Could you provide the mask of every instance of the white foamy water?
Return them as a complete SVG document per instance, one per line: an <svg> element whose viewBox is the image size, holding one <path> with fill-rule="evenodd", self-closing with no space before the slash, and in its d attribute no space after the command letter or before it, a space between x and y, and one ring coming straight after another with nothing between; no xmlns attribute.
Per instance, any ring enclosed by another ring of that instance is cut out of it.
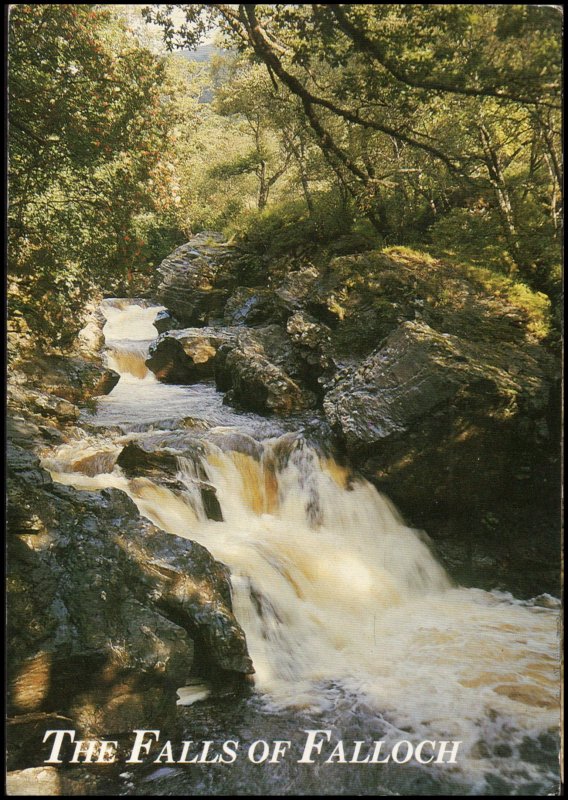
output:
<svg viewBox="0 0 568 800"><path fill-rule="evenodd" d="M95 417L84 417L89 423L103 427L120 426L124 431L148 428L173 427L187 420L190 427L193 423L209 428L227 425L250 431L254 430L268 436L282 430L282 426L251 414L236 414L223 404L223 395L211 384L200 384L185 386L161 384L146 366L149 346L157 337L157 331L153 324L156 316L165 307L146 303L141 304L120 298L104 300L101 307L107 321L103 329L107 366L121 375L121 379L109 395L99 398Z"/></svg>
<svg viewBox="0 0 568 800"><path fill-rule="evenodd" d="M299 436L270 437L245 453L202 440L205 450L199 461L180 454L177 477L188 489L180 496L146 478L127 479L113 463L121 447L116 441L97 454L96 442L79 442L59 448L45 463L56 480L83 488L117 487L130 494L142 514L167 531L199 542L231 569L234 612L245 632L256 672L255 683L271 709L298 708L324 713L333 707L339 693L346 692L364 700L370 717L390 727L393 739L462 740L457 769L480 794L488 771L513 780L521 772L526 780L555 782L555 774L522 759L523 742L559 728L559 649L557 609L527 604L502 593L454 587L445 572L416 532L406 527L389 501L364 480L352 480L344 468L315 451ZM126 393L132 406L144 407L149 387L161 386L165 419L171 415L168 396L176 409L182 391L188 403L199 405L199 388L163 386L131 373L116 386ZM137 339L128 323L113 311L111 333L121 332L130 341L143 341L152 309L123 309L136 323ZM208 521L195 480L198 466L216 490L224 521ZM239 417L223 407L215 412L231 426ZM117 410L124 410L126 399L118 392ZM209 401L206 396L199 408L207 410ZM193 702L196 694L188 689L185 693Z"/></svg>

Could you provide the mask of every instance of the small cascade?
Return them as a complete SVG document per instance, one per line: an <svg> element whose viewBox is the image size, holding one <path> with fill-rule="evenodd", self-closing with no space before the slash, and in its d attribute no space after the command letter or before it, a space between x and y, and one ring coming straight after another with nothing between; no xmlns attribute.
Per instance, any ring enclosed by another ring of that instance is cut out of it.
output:
<svg viewBox="0 0 568 800"><path fill-rule="evenodd" d="M153 324L158 312L165 309L161 306L156 306L148 303L134 304L122 299L114 298L103 301L101 308L106 320L103 331L105 337L107 366L121 375L123 384L133 378L138 379L148 378L154 383L155 378L145 365L150 343L157 337L157 331Z"/></svg>

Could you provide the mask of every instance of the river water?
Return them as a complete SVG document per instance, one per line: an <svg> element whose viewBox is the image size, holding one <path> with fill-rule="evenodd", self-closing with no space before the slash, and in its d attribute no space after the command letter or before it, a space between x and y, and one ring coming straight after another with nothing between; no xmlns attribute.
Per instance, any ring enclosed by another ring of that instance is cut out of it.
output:
<svg viewBox="0 0 568 800"><path fill-rule="evenodd" d="M290 753L277 764L254 764L244 757L231 764L157 767L141 780L125 772L118 794L502 794L554 794L558 783L559 677L558 602L548 596L521 602L508 594L455 587L418 532L408 529L390 502L364 480L356 477L302 435L301 420L283 422L230 410L212 384L180 386L160 384L144 366L149 344L157 335L152 323L161 308L141 301L104 300L107 363L122 376L109 396L99 399L94 417L85 418L88 436L59 448L43 461L55 480L86 489L117 487L128 493L143 514L165 531L198 541L231 570L234 613L244 630L255 669L255 689L250 697L230 699L211 696L207 684L180 689L181 712L188 739L221 742L234 738L245 746L258 739L292 741ZM114 463L125 442L147 438L178 455L178 479L187 489L180 496L146 478L127 478ZM340 752L325 763L341 738L348 763L356 741L362 741L359 760L363 760L376 739L384 742L381 759L397 741L460 741L456 764L342 763ZM329 739L313 765L297 764L308 729L329 730ZM198 472L215 487L224 521L208 520L196 483ZM188 443L199 441L199 456L187 458Z"/></svg>

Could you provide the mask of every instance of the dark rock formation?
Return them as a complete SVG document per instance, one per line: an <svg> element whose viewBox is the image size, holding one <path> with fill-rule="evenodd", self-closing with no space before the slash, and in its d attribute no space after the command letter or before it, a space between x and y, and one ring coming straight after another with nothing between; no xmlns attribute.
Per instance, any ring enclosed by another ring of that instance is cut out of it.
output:
<svg viewBox="0 0 568 800"><path fill-rule="evenodd" d="M435 259L428 255L403 248L389 248L384 250L337 257L324 264L298 263L273 266L270 281L275 301L289 316L298 311L306 312L330 328L333 352L340 361L358 360L372 352L401 322L421 319L437 331L455 334L465 339L490 341L494 339L516 341L536 340L546 326L548 308L545 296L522 290L509 279L481 268Z"/></svg>
<svg viewBox="0 0 568 800"><path fill-rule="evenodd" d="M8 488L9 528L7 585L9 610L7 640L9 663L8 703L11 728L11 769L26 765L24 744L38 727L33 721L48 714L67 717L67 725L85 734L131 731L133 727L170 720L175 710L175 689L183 685L191 674L204 674L219 685L253 672L243 632L232 614L228 571L198 544L163 532L141 517L133 503L121 491L84 492L52 482L32 451L39 428L22 417L11 425L12 440L8 453ZM30 750L39 752L40 741L34 740Z"/></svg>
<svg viewBox="0 0 568 800"><path fill-rule="evenodd" d="M215 487L209 483L201 465L199 456L203 451L201 445L190 436L187 436L187 444L174 451L167 447L162 447L148 439L143 443L129 442L120 453L116 462L129 477L150 477L154 483L165 486L176 494L186 494L188 487L176 477L179 470L178 456L182 456L190 460L193 466L193 477L185 476L186 481L191 481L191 486L200 495L207 518L222 522L222 514Z"/></svg>
<svg viewBox="0 0 568 800"><path fill-rule="evenodd" d="M158 473L171 473L177 471L177 462L176 455L170 450L161 450L154 448L149 448L138 442L132 441L127 444L122 450L119 455L116 462L123 470L126 475L131 476L145 474L154 476Z"/></svg>
<svg viewBox="0 0 568 800"><path fill-rule="evenodd" d="M271 411L282 414L299 412L316 406L317 399L314 393L301 384L305 367L285 332L277 324L264 327L244 331L238 335L235 346L225 345L220 348L215 364L215 376L218 388L225 391L230 389L229 401L237 406L262 412Z"/></svg>
<svg viewBox="0 0 568 800"><path fill-rule="evenodd" d="M180 328L180 324L170 312L166 310L158 312L153 324L159 334Z"/></svg>
<svg viewBox="0 0 568 800"><path fill-rule="evenodd" d="M334 374L336 366L333 356L332 345L332 332L329 327L303 311L294 313L288 320L286 329L301 358L309 367L306 380L311 379L310 387L315 389L314 378L321 384Z"/></svg>
<svg viewBox="0 0 568 800"><path fill-rule="evenodd" d="M222 319L225 305L230 294L237 287L237 277L234 264L234 250L223 241L223 237L210 231L198 234L176 250L162 262L158 269L162 279L158 288L158 299L184 326L200 326L209 324L211 320Z"/></svg>
<svg viewBox="0 0 568 800"><path fill-rule="evenodd" d="M544 353L540 353L540 360L506 342L488 344L466 341L450 334L439 333L423 322L406 322L396 329L385 342L355 369L348 369L336 376L335 387L325 396L324 407L328 419L350 447L375 445L393 436L405 434L419 421L421 426L439 409L447 410L465 396L472 413L476 413L479 400L487 412L495 418L504 418L515 413L520 406L542 412L548 403L547 379L550 375L550 368L544 372Z"/></svg>
<svg viewBox="0 0 568 800"><path fill-rule="evenodd" d="M76 421L80 415L80 409L72 403L62 398L41 392L32 390L28 390L26 397L27 402L33 410L47 417L54 417L60 422Z"/></svg>
<svg viewBox="0 0 568 800"><path fill-rule="evenodd" d="M160 335L157 340L150 345L148 358L145 365L164 383L177 383L190 384L214 378L214 362L217 351L221 345L234 344L236 337L235 329L225 328L192 328L168 332Z"/></svg>
<svg viewBox="0 0 568 800"><path fill-rule="evenodd" d="M497 584L514 549L520 562L535 562L538 548L547 552L554 565L553 549L557 543L557 527L554 521L554 443L547 422L550 411L553 363L542 348L495 340L474 342L438 332L422 322L406 322L394 331L379 348L357 366L339 372L323 403L326 416L351 457L367 477L392 498L413 524L427 529L435 538L456 537L466 544L459 557L450 543L448 559L461 558L460 578L471 579L473 547L485 550L485 571ZM542 559L538 576L532 564L518 593L527 591L526 586L546 585L554 591L554 573ZM537 544L529 528L540 525L547 518L549 529ZM548 495L550 512L533 501L539 491Z"/></svg>
<svg viewBox="0 0 568 800"><path fill-rule="evenodd" d="M274 304L272 292L268 289L244 287L240 287L228 298L224 311L224 321L226 325L247 326L254 326L274 322Z"/></svg>

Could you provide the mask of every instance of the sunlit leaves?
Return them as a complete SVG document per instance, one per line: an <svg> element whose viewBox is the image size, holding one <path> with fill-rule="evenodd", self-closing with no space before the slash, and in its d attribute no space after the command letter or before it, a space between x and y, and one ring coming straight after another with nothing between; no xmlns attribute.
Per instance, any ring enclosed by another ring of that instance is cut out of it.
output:
<svg viewBox="0 0 568 800"><path fill-rule="evenodd" d="M43 333L57 339L64 333L56 329L63 309L70 310L61 295L70 280L86 291L96 283L114 284L140 256L140 248L129 231L137 214L152 207L155 181L170 126L168 102L163 102L166 75L161 60L137 44L107 7L90 5L22 4L11 8L9 34L9 198L10 270L27 277L20 286L18 300L32 315L35 303L43 302ZM60 287L46 293L44 286Z"/></svg>

